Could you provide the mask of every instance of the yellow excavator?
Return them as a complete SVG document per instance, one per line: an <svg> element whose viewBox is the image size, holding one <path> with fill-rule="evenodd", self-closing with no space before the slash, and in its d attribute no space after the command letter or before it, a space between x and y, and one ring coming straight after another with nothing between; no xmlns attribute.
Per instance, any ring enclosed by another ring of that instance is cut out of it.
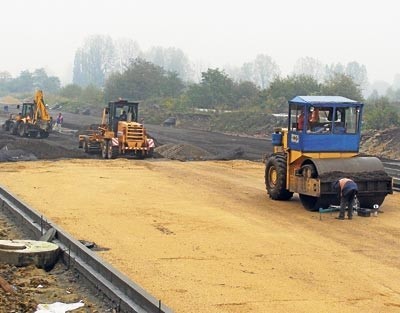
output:
<svg viewBox="0 0 400 313"><path fill-rule="evenodd" d="M265 178L266 188L270 198L274 200L288 200L297 192L303 205L308 210L315 211L339 204L336 192L331 184L341 178L346 177L355 181L358 186L358 197L361 208L372 208L376 205L380 206L387 195L392 193L392 179L385 171L382 163L377 157L360 156L359 151L363 103L339 96L298 96L289 101L288 129L276 129L272 136L273 152L266 161Z"/></svg>
<svg viewBox="0 0 400 313"><path fill-rule="evenodd" d="M33 102L24 102L20 113L16 115L10 115L10 117L3 125L3 129L10 132L15 135L18 135L22 137L28 137L35 138L39 136L40 138L44 138L48 137L51 130L52 122L50 114L48 112L44 103L42 90L36 90L35 95ZM21 106L17 106L18 110Z"/></svg>

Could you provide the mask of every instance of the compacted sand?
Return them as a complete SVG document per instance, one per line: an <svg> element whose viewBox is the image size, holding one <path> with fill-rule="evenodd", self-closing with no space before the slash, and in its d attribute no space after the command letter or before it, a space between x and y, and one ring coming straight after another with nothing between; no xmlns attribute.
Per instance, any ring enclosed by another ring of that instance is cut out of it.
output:
<svg viewBox="0 0 400 313"><path fill-rule="evenodd" d="M303 209L297 197L287 202L271 201L266 194L264 184L264 167L261 163L245 161L225 161L189 162L121 159L112 161L94 160L37 161L0 164L0 184L77 238L92 241L105 250L98 252L102 257L145 289L177 312L185 313L202 312L212 313L223 312L241 313L256 312L400 312L400 198L398 194L388 195L378 217L356 217L352 220L341 221L334 219L337 213L320 215Z"/></svg>

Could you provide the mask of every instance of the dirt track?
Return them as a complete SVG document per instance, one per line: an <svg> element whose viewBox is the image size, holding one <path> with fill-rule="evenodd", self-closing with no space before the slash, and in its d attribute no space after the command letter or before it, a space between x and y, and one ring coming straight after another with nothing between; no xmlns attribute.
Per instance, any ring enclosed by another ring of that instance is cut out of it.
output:
<svg viewBox="0 0 400 313"><path fill-rule="evenodd" d="M400 260L398 256L400 249L400 227L399 194L388 196L382 208L384 212L376 218L355 217L352 221L339 221L333 218L337 214L324 214L321 221L319 214L305 211L296 198L288 202L276 202L267 198L263 181L263 165L257 162L241 161L211 162L188 162L143 160L77 160L0 163L1 183L78 239L87 239L111 250L100 252L103 257L177 312L227 312L232 313L265 312L398 312L400 305Z"/></svg>
<svg viewBox="0 0 400 313"><path fill-rule="evenodd" d="M90 124L100 122L97 117L65 113L65 127L63 133L52 132L48 138L44 139L39 139L21 138L10 134L0 128L0 161L11 161L20 160L43 159L78 158L97 158L97 156L89 155L85 154L82 149L78 149L78 140L76 131L87 129ZM264 154L272 151L270 138L254 138L239 136L232 136L219 133L190 129L184 129L165 127L154 125L145 125L147 131L155 140L157 146L169 144L186 144L202 149L215 159L236 159L261 160ZM8 152L5 157L1 152L1 148L6 146L10 150L18 150L14 153ZM0 116L0 124L2 124L6 116ZM186 159L192 159L189 151Z"/></svg>

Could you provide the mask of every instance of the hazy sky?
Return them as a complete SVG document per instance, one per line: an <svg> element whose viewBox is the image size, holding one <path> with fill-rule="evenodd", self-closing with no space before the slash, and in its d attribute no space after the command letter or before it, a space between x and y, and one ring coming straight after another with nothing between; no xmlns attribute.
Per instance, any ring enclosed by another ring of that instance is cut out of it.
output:
<svg viewBox="0 0 400 313"><path fill-rule="evenodd" d="M385 80L392 83L395 74L400 72L400 11L396 0L365 1L345 0L328 1L318 0L229 0L204 0L200 1L158 0L4 0L0 2L1 47L0 52L0 71L9 71L14 77L25 69L31 70L44 67L49 74L60 76L65 84L71 79L74 54L77 48L81 47L86 36L95 34L110 35L113 39L128 38L137 41L143 51L155 46L180 48L194 62L213 67L222 67L227 64L240 66L245 62L253 61L257 54L267 54L275 60L284 74L290 74L296 60L301 57L313 57L325 64L356 62L366 65L370 81Z"/></svg>

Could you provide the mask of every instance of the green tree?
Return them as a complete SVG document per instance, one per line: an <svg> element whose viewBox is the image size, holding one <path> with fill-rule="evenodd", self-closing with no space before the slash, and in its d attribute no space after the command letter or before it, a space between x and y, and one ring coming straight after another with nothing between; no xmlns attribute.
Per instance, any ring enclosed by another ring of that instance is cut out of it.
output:
<svg viewBox="0 0 400 313"><path fill-rule="evenodd" d="M20 73L20 75L11 81L9 83L9 91L14 93L18 92L23 93L29 93L33 92L34 88L34 81L32 75L28 70L25 70Z"/></svg>
<svg viewBox="0 0 400 313"><path fill-rule="evenodd" d="M262 93L262 98L266 106L270 111L274 112L278 112L287 111L287 102L294 97L300 95L315 95L320 93L321 86L316 79L310 76L306 75L294 75L292 76L288 76L284 78L277 77L270 85L268 89L264 90Z"/></svg>
<svg viewBox="0 0 400 313"><path fill-rule="evenodd" d="M389 99L386 97L379 97L375 94L370 97L367 101L365 107L365 112L364 117L365 127L371 129L384 129L393 126L400 127L399 115L398 111L394 107L390 105Z"/></svg>
<svg viewBox="0 0 400 313"><path fill-rule="evenodd" d="M73 99L77 99L81 97L82 91L82 87L78 86L80 85L73 84L69 84L60 89L59 94L61 96L67 98Z"/></svg>
<svg viewBox="0 0 400 313"><path fill-rule="evenodd" d="M121 97L136 100L141 100L160 97L177 97L181 92L184 86L182 81L178 78L176 73L168 72L159 66L153 64L142 59L133 60L125 72L112 74L107 81L105 87L105 97L107 101Z"/></svg>
<svg viewBox="0 0 400 313"><path fill-rule="evenodd" d="M81 97L81 101L85 102L87 104L95 105L99 106L103 106L104 102L104 94L101 89L100 89L93 85L90 85L85 88L82 91Z"/></svg>
<svg viewBox="0 0 400 313"><path fill-rule="evenodd" d="M59 78L54 76L49 77L46 72L44 68L39 68L41 69L36 69L32 74L33 84L35 88L41 89L47 93L53 93L57 92L60 88L61 83L60 82Z"/></svg>
<svg viewBox="0 0 400 313"><path fill-rule="evenodd" d="M294 75L292 76L288 76L285 78L277 78L273 81L268 89L264 92L266 96L271 98L276 99L283 97L287 100L289 100L296 96L301 95L314 95L320 93L321 86L316 79L311 76L305 75Z"/></svg>
<svg viewBox="0 0 400 313"><path fill-rule="evenodd" d="M350 99L359 101L363 101L362 91L359 85L355 83L353 79L349 76L344 74L339 74L335 73L333 77L325 81L321 89L322 94L326 95L337 96L341 96L346 97Z"/></svg>
<svg viewBox="0 0 400 313"><path fill-rule="evenodd" d="M261 100L260 93L260 89L253 82L245 81L237 84L235 84L234 90L234 94L236 106L235 108L241 108L241 109L260 106Z"/></svg>
<svg viewBox="0 0 400 313"><path fill-rule="evenodd" d="M209 69L205 72L202 72L202 78L200 84L194 84L189 87L187 94L189 102L195 107L210 108L223 108L223 109L236 107L234 96L234 82L226 75L224 71L220 71L217 67L217 69Z"/></svg>

